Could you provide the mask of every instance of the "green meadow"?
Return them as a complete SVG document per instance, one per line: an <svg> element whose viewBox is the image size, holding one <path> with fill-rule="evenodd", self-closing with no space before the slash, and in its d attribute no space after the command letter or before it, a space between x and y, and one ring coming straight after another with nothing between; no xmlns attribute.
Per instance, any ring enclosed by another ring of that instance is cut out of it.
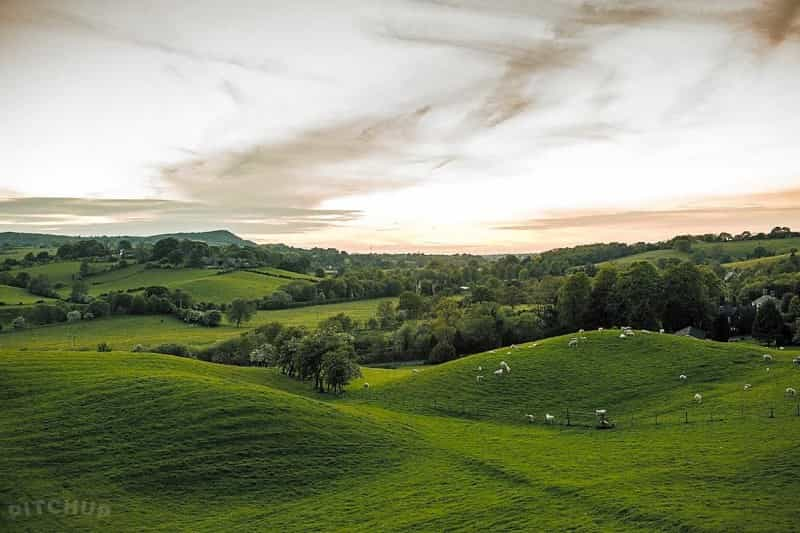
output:
<svg viewBox="0 0 800 533"><path fill-rule="evenodd" d="M166 343L178 343L201 347L235 336L260 325L275 321L291 325L313 328L321 321L340 313L345 313L355 319L366 320L374 315L380 302L385 299L375 299L279 310L257 312L253 319L239 328L227 323L215 328L201 327L185 323L172 316L123 316L56 324L17 331L0 331L0 353L4 350L95 350L99 342L106 342L115 350L129 350L138 343L146 346Z"/></svg>
<svg viewBox="0 0 800 533"><path fill-rule="evenodd" d="M0 352L0 390L4 408L0 413L0 492L13 507L0 510L0 529L7 531L216 531L221 530L340 531L474 530L679 531L793 531L798 526L793 496L798 488L800 420L782 388L800 383L800 370L792 367L790 354L775 350L767 373L761 348L744 344L718 344L644 332L623 340L612 331L588 333L579 348L569 348L567 336L471 356L435 367L370 369L341 396L319 394L271 369L222 366L164 355L30 350ZM39 499L95 502L108 508L104 515L44 513L25 517L18 504ZM606 408L617 428L599 431L581 413ZM501 359L509 363L510 374L493 375ZM543 424L544 413L555 413L554 424ZM567 426L566 408L576 414ZM691 400L699 391L703 403ZM763 410L773 407L774 419Z"/></svg>

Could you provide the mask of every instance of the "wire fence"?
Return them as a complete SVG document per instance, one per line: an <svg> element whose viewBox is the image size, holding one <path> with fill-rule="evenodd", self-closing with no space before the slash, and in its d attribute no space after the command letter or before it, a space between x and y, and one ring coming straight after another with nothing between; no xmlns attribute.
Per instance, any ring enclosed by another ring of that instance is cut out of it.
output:
<svg viewBox="0 0 800 533"><path fill-rule="evenodd" d="M604 415L596 411L563 407L550 409L532 408L527 410L514 406L501 407L472 404L465 400L417 399L399 399L377 395L364 395L359 401L370 405L407 412L427 415L457 417L479 421L493 421L516 424L605 429L609 428L626 429L649 426L663 426L683 424L715 423L732 422L748 420L779 421L793 420L800 421L800 400L787 400L783 402L716 406L699 404L676 409L669 409L660 411L627 413L607 409Z"/></svg>

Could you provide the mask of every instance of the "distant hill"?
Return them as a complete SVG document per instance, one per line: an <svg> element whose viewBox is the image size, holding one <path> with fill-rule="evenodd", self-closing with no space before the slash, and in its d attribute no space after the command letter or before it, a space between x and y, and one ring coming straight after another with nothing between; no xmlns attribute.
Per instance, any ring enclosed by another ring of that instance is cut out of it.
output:
<svg viewBox="0 0 800 533"><path fill-rule="evenodd" d="M215 230L204 232L176 233L147 236L75 236L48 234L9 232L0 232L0 247L56 247L69 242L90 238L105 242L111 241L115 242L124 239L136 243L140 242L153 243L165 238L173 237L181 240L185 239L204 242L210 245L219 246L237 245L242 246L256 246L256 243L241 238L228 230Z"/></svg>

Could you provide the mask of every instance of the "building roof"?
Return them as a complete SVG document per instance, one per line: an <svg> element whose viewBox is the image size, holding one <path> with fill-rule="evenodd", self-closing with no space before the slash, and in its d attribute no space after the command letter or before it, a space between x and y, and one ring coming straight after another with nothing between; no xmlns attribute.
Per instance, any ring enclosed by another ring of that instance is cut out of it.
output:
<svg viewBox="0 0 800 533"><path fill-rule="evenodd" d="M682 336L688 336L700 339L705 339L707 334L704 330L691 326L682 329L676 332L675 335Z"/></svg>

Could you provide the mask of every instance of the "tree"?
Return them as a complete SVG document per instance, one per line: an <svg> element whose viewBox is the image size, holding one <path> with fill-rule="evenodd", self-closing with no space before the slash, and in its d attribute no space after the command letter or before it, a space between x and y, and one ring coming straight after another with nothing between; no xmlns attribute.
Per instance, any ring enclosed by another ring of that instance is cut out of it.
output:
<svg viewBox="0 0 800 533"><path fill-rule="evenodd" d="M614 297L614 305L618 307L618 319L627 325L635 328L650 329L656 329L660 327L661 305L663 293L661 279L657 270L650 262L640 261L632 264L619 276Z"/></svg>
<svg viewBox="0 0 800 533"><path fill-rule="evenodd" d="M236 299L231 302L227 312L227 316L230 321L236 324L239 328L242 322L247 322L252 319L253 315L255 314L256 308L253 303L242 299Z"/></svg>
<svg viewBox="0 0 800 533"><path fill-rule="evenodd" d="M667 330L676 331L688 326L693 326L705 329L710 329L715 313L714 304L711 300L708 289L704 281L703 273L694 265L686 261L676 266L672 267L665 272L663 280L664 309L663 316L663 325Z"/></svg>
<svg viewBox="0 0 800 533"><path fill-rule="evenodd" d="M377 319L380 329L392 329L395 327L397 320L397 316L395 306L393 302L388 300L384 300L379 303L377 310Z"/></svg>
<svg viewBox="0 0 800 533"><path fill-rule="evenodd" d="M78 277L82 279L87 277L91 274L89 263L86 261L82 261L80 265L78 276Z"/></svg>
<svg viewBox="0 0 800 533"><path fill-rule="evenodd" d="M788 309L787 313L790 320L795 320L800 318L800 296L794 295L789 302Z"/></svg>
<svg viewBox="0 0 800 533"><path fill-rule="evenodd" d="M772 344L782 337L784 326L783 319L775 303L770 300L761 305L758 309L753 323L752 332L753 337L766 344Z"/></svg>
<svg viewBox="0 0 800 533"><path fill-rule="evenodd" d="M587 326L592 328L599 327L609 327L617 322L615 307L612 305L614 292L617 281L618 273L616 268L612 266L606 266L599 270L594 279L586 320Z"/></svg>
<svg viewBox="0 0 800 533"><path fill-rule="evenodd" d="M589 277L583 272L578 272L568 277L566 281L559 291L557 302L557 310L560 322L563 327L572 330L576 330L583 327L586 314L589 307L591 292L591 282Z"/></svg>
<svg viewBox="0 0 800 533"><path fill-rule="evenodd" d="M141 315L147 313L148 307L146 298L142 294L138 294L133 297L128 313L136 315Z"/></svg>
<svg viewBox="0 0 800 533"><path fill-rule="evenodd" d="M88 295L89 287L87 283L81 280L77 280L73 283L70 298L71 301L77 303L84 303L88 300Z"/></svg>
<svg viewBox="0 0 800 533"><path fill-rule="evenodd" d="M157 241L153 247L152 254L152 260L157 261L167 257L172 252L178 249L180 244L178 240L172 237Z"/></svg>
<svg viewBox="0 0 800 533"><path fill-rule="evenodd" d="M356 356L355 351L351 342L343 342L333 349L326 352L323 357L322 364L322 372L326 389L330 392L341 393L346 385L353 379L361 376L360 369L356 362Z"/></svg>
<svg viewBox="0 0 800 533"><path fill-rule="evenodd" d="M118 246L119 250L124 251L129 251L133 249L132 243L128 240L124 239L119 241Z"/></svg>
<svg viewBox="0 0 800 533"><path fill-rule="evenodd" d="M43 274L39 274L31 279L28 285L28 289L32 294L40 296L49 297L54 296L54 292L47 276Z"/></svg>
<svg viewBox="0 0 800 533"><path fill-rule="evenodd" d="M673 248L677 251L684 253L690 253L692 249L692 241L687 237L676 238L673 242Z"/></svg>
<svg viewBox="0 0 800 533"><path fill-rule="evenodd" d="M432 349L428 360L433 363L443 363L455 359L457 354L453 345L449 341L443 340L437 343Z"/></svg>
<svg viewBox="0 0 800 533"><path fill-rule="evenodd" d="M411 291L402 292L399 297L398 310L403 311L406 313L407 318L414 319L421 317L425 304L423 297Z"/></svg>

